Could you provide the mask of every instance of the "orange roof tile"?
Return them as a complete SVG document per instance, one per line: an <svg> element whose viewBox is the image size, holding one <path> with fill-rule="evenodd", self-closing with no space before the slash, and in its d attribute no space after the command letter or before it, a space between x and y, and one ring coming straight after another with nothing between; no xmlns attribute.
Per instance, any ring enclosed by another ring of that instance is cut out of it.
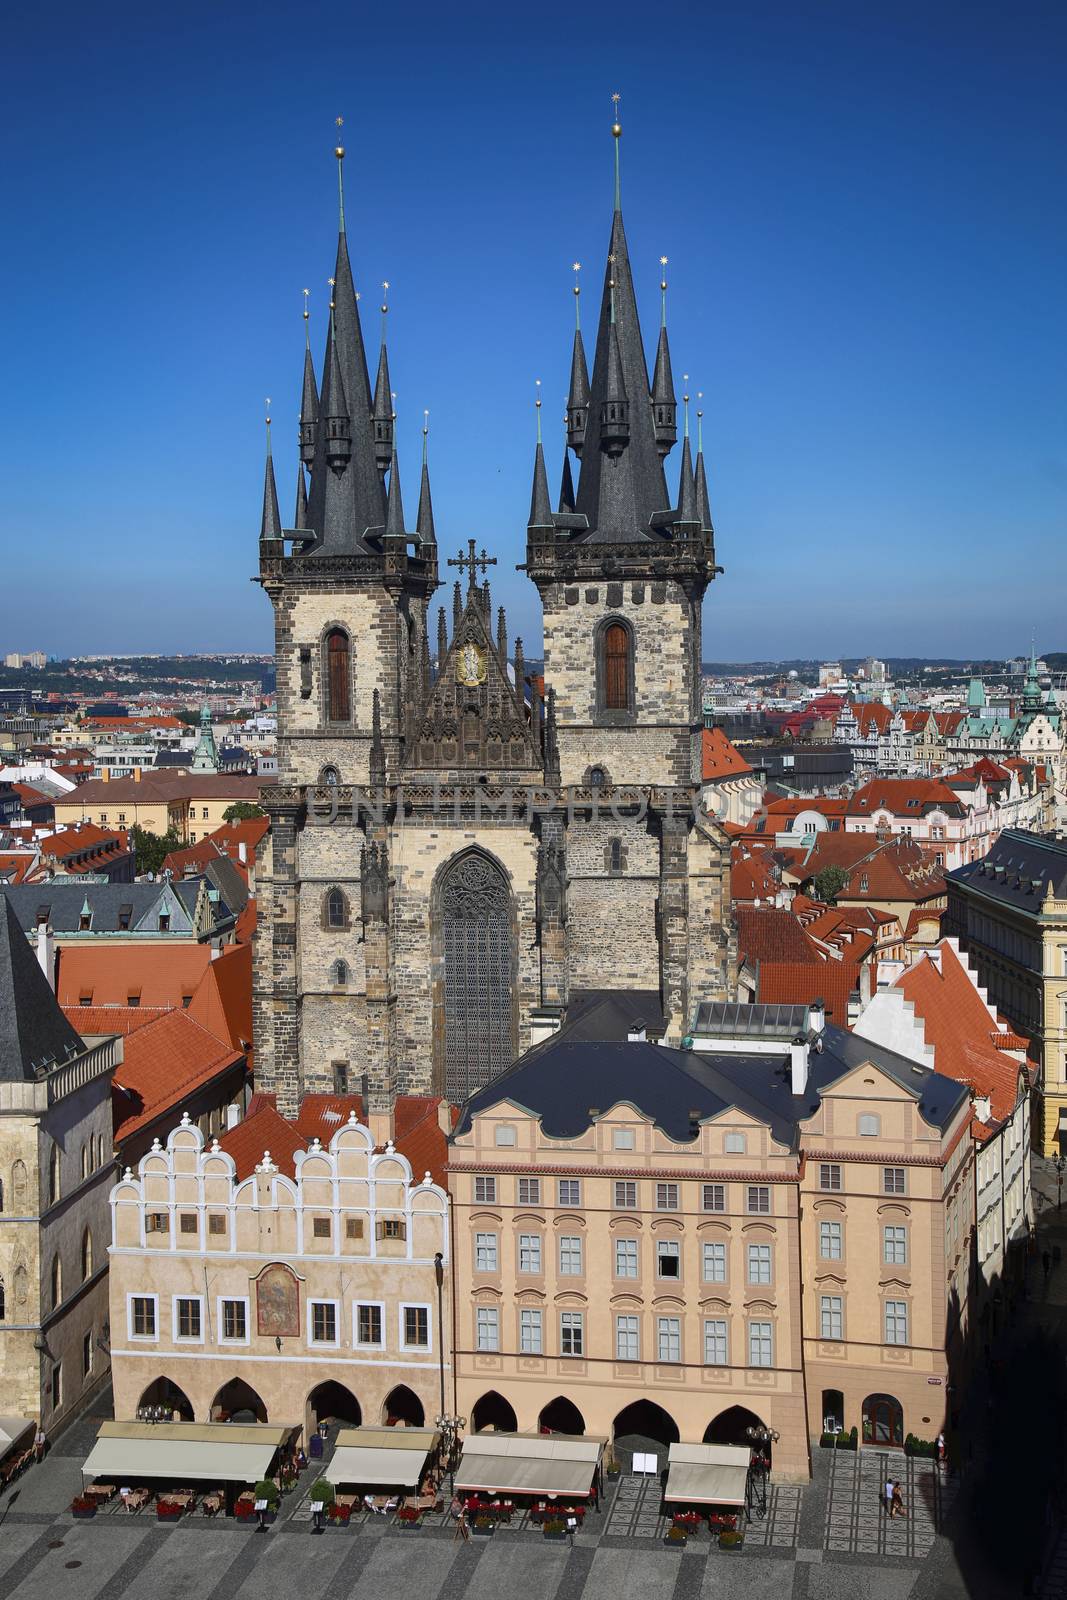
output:
<svg viewBox="0 0 1067 1600"><path fill-rule="evenodd" d="M67 1019L82 1038L115 1035L125 1036L169 1013L170 1008L117 1005L71 1005L62 1007Z"/></svg>
<svg viewBox="0 0 1067 1600"><path fill-rule="evenodd" d="M325 1147L338 1129L354 1110L358 1120L364 1116L361 1095L305 1094L296 1120L289 1120L278 1114L273 1093L257 1092L252 1099L245 1119L219 1139L220 1145L236 1162L238 1179L248 1176L262 1160L266 1149L280 1170L293 1177L296 1151L307 1149L316 1136ZM394 1104L395 1146L411 1163L413 1180L418 1183L429 1170L434 1181L444 1186L447 1139L438 1122L439 1098L429 1096L399 1096Z"/></svg>
<svg viewBox="0 0 1067 1600"><path fill-rule="evenodd" d="M23 882L38 860L37 852L0 852L0 882L16 884Z"/></svg>
<svg viewBox="0 0 1067 1600"><path fill-rule="evenodd" d="M252 948L250 944L235 944L223 948L208 965L194 991L188 1007L188 1013L221 1038L229 1040L233 1048L248 1052L252 1044Z"/></svg>
<svg viewBox="0 0 1067 1600"><path fill-rule="evenodd" d="M702 730L702 777L704 782L751 774L753 769L743 758L721 728L714 727Z"/></svg>
<svg viewBox="0 0 1067 1600"><path fill-rule="evenodd" d="M242 1062L242 1052L234 1050L182 1010L168 1012L127 1036L122 1064L116 1070L112 1082L116 1142L121 1143L159 1119L168 1109L177 1108L194 1091Z"/></svg>
<svg viewBox="0 0 1067 1600"><path fill-rule="evenodd" d="M91 995L93 1004L126 1005L129 994L139 992L142 1005L181 1008L185 997L191 997L211 962L211 946L192 942L157 943L137 941L63 946L58 951L57 995L62 1006L78 1006L83 995Z"/></svg>
<svg viewBox="0 0 1067 1600"><path fill-rule="evenodd" d="M850 995L860 988L860 967L854 962L827 960L820 963L804 962L761 962L758 970L756 999L757 1003L805 1005L818 998L824 1001L827 1018L842 1029L848 1026L848 1004Z"/></svg>

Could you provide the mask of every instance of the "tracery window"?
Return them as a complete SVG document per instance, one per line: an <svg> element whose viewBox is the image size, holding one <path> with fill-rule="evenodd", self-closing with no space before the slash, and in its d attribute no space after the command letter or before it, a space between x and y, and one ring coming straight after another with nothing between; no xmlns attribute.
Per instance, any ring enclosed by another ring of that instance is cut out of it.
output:
<svg viewBox="0 0 1067 1600"><path fill-rule="evenodd" d="M339 887L333 887L326 894L324 904L324 923L327 928L333 930L346 930L349 925L349 909L347 897Z"/></svg>
<svg viewBox="0 0 1067 1600"><path fill-rule="evenodd" d="M513 941L510 890L502 870L485 856L475 853L462 856L448 868L439 888L440 933L443 950L443 1057L446 1096L457 1103L508 1068L513 1058Z"/></svg>

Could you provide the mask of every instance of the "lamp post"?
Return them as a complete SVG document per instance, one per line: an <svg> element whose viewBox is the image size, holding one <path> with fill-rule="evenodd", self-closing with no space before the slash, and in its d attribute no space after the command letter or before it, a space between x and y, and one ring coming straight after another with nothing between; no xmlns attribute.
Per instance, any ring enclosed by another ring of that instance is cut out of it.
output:
<svg viewBox="0 0 1067 1600"><path fill-rule="evenodd" d="M1057 1212L1062 1208L1062 1198L1063 1176L1065 1168L1067 1168L1067 1157L1062 1153L1055 1158L1055 1164L1057 1175Z"/></svg>
<svg viewBox="0 0 1067 1600"><path fill-rule="evenodd" d="M757 1451L754 1461L750 1462L749 1479L751 1483L753 1472L758 1483L757 1500L757 1509L761 1516L766 1514L766 1479L769 1465L763 1451L780 1440L780 1433L760 1423L747 1426L745 1433Z"/></svg>
<svg viewBox="0 0 1067 1600"><path fill-rule="evenodd" d="M443 1410L435 1419L435 1425L442 1436L443 1446L449 1477L450 1493L454 1492L454 1460L460 1432L465 1428L467 1421L466 1417L449 1413Z"/></svg>

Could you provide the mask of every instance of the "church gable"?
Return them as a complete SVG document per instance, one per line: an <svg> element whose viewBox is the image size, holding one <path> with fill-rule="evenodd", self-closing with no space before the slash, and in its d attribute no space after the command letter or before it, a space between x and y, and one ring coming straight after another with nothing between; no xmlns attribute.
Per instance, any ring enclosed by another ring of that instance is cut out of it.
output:
<svg viewBox="0 0 1067 1600"><path fill-rule="evenodd" d="M537 734L528 723L521 699L509 680L504 657L490 638L485 593L475 584L455 627L452 642L438 662L438 671L421 708L416 711L404 769L441 771L516 772L541 779L544 767Z"/></svg>

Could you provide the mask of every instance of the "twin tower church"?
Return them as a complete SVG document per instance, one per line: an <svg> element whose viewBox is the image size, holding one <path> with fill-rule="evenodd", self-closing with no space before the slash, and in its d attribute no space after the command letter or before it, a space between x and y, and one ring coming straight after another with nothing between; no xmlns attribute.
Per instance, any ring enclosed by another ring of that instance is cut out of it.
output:
<svg viewBox="0 0 1067 1600"><path fill-rule="evenodd" d="M305 352L295 526L284 530L268 454L258 575L275 611L279 778L264 791L272 854L261 876L254 993L257 1087L276 1092L279 1110L293 1116L304 1092L367 1087L371 1109L385 1110L397 1094L440 1093L458 1102L493 1078L594 990L623 991L636 1016L666 1018L668 1040L681 1041L697 1001L730 997L736 961L729 921L729 839L692 801L701 776L701 615L705 591L717 572L704 462L684 436L676 490L669 490L664 465L677 442L677 408L664 318L650 382L619 199L616 123L616 193L591 374L579 326L574 335L562 488L554 508L541 443L535 449L525 565L543 610L543 676L529 674L472 546L447 605L431 609L443 576L425 458L414 528L404 514L384 335L372 392L342 210L326 347L319 375Z"/></svg>

